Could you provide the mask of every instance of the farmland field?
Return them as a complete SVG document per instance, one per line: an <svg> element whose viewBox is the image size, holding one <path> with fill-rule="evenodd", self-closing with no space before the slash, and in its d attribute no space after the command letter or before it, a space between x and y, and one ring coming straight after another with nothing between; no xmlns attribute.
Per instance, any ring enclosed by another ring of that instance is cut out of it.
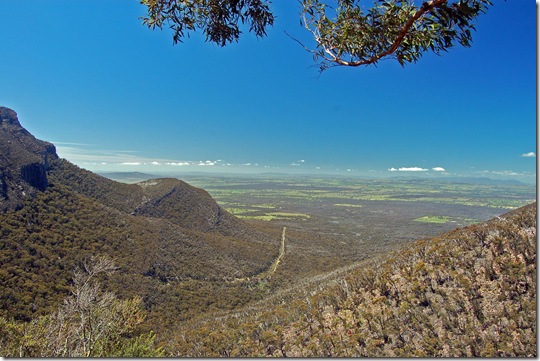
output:
<svg viewBox="0 0 540 361"><path fill-rule="evenodd" d="M291 236L291 249L297 249L303 253L323 255L343 261L364 259L374 254L387 251L412 240L434 236L452 229L483 221L534 201L536 197L536 186L492 183L480 184L464 183L419 179L377 179L316 177L292 175L240 175L230 176L214 175L188 175L181 178L189 183L207 190L221 206L236 216L249 222L266 223L281 227L286 226Z"/></svg>

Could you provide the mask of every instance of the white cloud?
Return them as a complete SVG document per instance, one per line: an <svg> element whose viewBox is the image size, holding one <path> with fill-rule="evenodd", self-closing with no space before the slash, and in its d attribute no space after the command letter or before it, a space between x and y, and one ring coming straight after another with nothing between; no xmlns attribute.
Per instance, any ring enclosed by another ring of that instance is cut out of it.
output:
<svg viewBox="0 0 540 361"><path fill-rule="evenodd" d="M410 171L414 172L421 171L426 171L429 169L426 169L418 167L403 167L398 169L400 170L398 171Z"/></svg>
<svg viewBox="0 0 540 361"><path fill-rule="evenodd" d="M216 163L216 161L212 161L208 160L204 162L202 161L201 161L197 164L200 166L214 166Z"/></svg>
<svg viewBox="0 0 540 361"><path fill-rule="evenodd" d="M191 164L188 162L168 162L164 164L167 164L165 165L178 166L186 166Z"/></svg>
<svg viewBox="0 0 540 361"><path fill-rule="evenodd" d="M411 172L428 171L428 169L426 169L418 167L401 167L398 169L391 167L393 168L387 169L390 171L406 171Z"/></svg>
<svg viewBox="0 0 540 361"><path fill-rule="evenodd" d="M524 157L536 157L536 154L533 152L527 152L529 153L525 153L520 156Z"/></svg>
<svg viewBox="0 0 540 361"><path fill-rule="evenodd" d="M153 161L149 164L154 165L160 165L162 164L156 161Z"/></svg>
<svg viewBox="0 0 540 361"><path fill-rule="evenodd" d="M492 174L508 176L515 176L520 175L519 173L509 170L505 170L501 171L491 171Z"/></svg>
<svg viewBox="0 0 540 361"><path fill-rule="evenodd" d="M484 170L482 171L475 172L484 176L503 176L520 177L527 178L536 177L536 173L526 172L518 172L510 170Z"/></svg>
<svg viewBox="0 0 540 361"><path fill-rule="evenodd" d="M444 172L446 170L442 167L435 167L431 169L434 171L440 172Z"/></svg>
<svg viewBox="0 0 540 361"><path fill-rule="evenodd" d="M118 164L122 165L140 165L143 163L137 162L123 162Z"/></svg>

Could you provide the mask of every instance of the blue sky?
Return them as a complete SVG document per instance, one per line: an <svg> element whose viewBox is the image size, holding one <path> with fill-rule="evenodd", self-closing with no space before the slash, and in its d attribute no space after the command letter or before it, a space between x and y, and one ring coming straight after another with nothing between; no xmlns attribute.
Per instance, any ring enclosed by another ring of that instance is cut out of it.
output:
<svg viewBox="0 0 540 361"><path fill-rule="evenodd" d="M456 47L442 56L426 55L419 62L402 68L397 62L384 61L374 68L332 68L319 76L310 54L285 34L283 30L309 44L309 34L299 24L297 2L276 0L272 7L278 18L268 37L261 40L246 32L238 43L223 48L207 43L197 33L174 47L170 31L152 31L141 24L145 9L135 0L0 0L0 42L3 48L0 63L0 105L15 109L23 126L40 139L53 142L61 156L91 171L143 171L147 173L201 171L254 172L299 172L383 176L406 175L503 177L534 183L536 171L536 9L535 1L494 1L494 6L478 20L471 48Z"/></svg>

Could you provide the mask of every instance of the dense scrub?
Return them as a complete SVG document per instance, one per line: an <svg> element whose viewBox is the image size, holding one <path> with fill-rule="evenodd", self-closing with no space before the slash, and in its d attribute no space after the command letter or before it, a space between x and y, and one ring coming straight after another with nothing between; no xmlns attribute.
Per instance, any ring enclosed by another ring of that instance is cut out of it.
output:
<svg viewBox="0 0 540 361"><path fill-rule="evenodd" d="M356 238L339 237L340 231L324 231L312 216L300 227L287 227L287 244L281 242L281 227L243 222L222 209L207 192L175 179L156 179L132 185L121 184L83 170L58 157L52 144L37 140L20 125L13 111L0 108L0 212L0 356L11 356L201 356L536 356L536 204L487 223L457 230L436 239L421 241L389 258L373 258L377 253L385 254L410 237L402 234L397 215L381 220L382 211L376 208L369 217L349 217L374 229L373 220L378 219L381 230L361 236L374 247L358 247ZM280 244L286 251L276 272L268 272L280 251ZM328 204L342 204L341 196ZM390 223L396 236L387 233Z"/></svg>
<svg viewBox="0 0 540 361"><path fill-rule="evenodd" d="M456 230L432 240L422 240L382 262L376 262L370 267L360 268L344 277L338 285L327 287L299 301L288 301L282 305L256 314L240 314L187 327L171 342L170 351L177 356L350 356L450 357L536 356L536 203L488 222Z"/></svg>
<svg viewBox="0 0 540 361"><path fill-rule="evenodd" d="M147 323L156 330L171 323L211 309L231 308L259 298L260 294L247 289L242 285L227 285L224 280L257 274L268 267L277 253L279 240L275 239L275 245L267 242L237 239L216 234L187 230L166 220L131 216L75 193L63 185L53 184L30 200L25 201L21 209L0 214L0 316L12 317L16 320L29 321L37 316L51 313L69 292L73 269L92 256L107 255L116 260L120 270L103 282L104 287L124 299L140 295L144 306L149 312ZM254 247L260 252L253 252Z"/></svg>

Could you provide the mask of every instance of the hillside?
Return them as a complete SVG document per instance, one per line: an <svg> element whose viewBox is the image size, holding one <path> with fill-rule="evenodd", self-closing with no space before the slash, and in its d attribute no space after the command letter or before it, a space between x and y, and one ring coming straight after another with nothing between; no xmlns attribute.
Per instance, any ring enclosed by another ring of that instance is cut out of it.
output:
<svg viewBox="0 0 540 361"><path fill-rule="evenodd" d="M192 186L178 179L168 178L153 179L133 184L127 184L114 181L80 168L63 159L59 159L50 163L48 174L52 182L56 182L68 187L75 192L105 205L131 215L166 219L184 228L202 232L208 232L219 233L224 236L240 237L245 240L260 239L267 237L233 216L219 206L206 191Z"/></svg>
<svg viewBox="0 0 540 361"><path fill-rule="evenodd" d="M51 182L65 186L76 193L92 199L104 205L133 215L167 219L184 228L205 232L218 232L224 235L244 236L243 239L264 237L218 206L207 192L176 179L156 179L135 184L127 184L116 182L80 168L63 159L59 159L53 144L39 140L22 127L15 112L8 108L0 107L0 210L19 210L24 200L33 198L37 191L44 191Z"/></svg>
<svg viewBox="0 0 540 361"><path fill-rule="evenodd" d="M496 357L536 356L536 203L484 223L452 231L433 239L422 240L405 249L373 261L357 265L355 270L334 277L334 282L311 285L311 293L302 296L306 290L294 290L299 296L281 295L281 300L254 310L192 324L182 329L169 347L178 356L210 357L223 356L245 357L276 356L309 357Z"/></svg>
<svg viewBox="0 0 540 361"><path fill-rule="evenodd" d="M222 210L206 192L175 179L158 179L138 184L129 185L112 181L82 169L57 156L53 145L36 139L22 127L14 111L0 107L2 118L0 137L2 156L0 167L3 191L0 201L0 262L3 266L0 272L0 315L26 321L36 316L52 312L69 292L73 270L93 256L107 255L115 261L119 269L112 277L103 280L105 287L125 299L136 295L142 297L144 306L149 312L147 324L160 327L205 310L244 303L260 295L252 294L230 303L230 297L237 299L238 287L225 287L223 280L254 275L267 268L279 251L279 239L255 229ZM206 303L204 292L220 295L221 299ZM200 288L200 293L192 291Z"/></svg>

